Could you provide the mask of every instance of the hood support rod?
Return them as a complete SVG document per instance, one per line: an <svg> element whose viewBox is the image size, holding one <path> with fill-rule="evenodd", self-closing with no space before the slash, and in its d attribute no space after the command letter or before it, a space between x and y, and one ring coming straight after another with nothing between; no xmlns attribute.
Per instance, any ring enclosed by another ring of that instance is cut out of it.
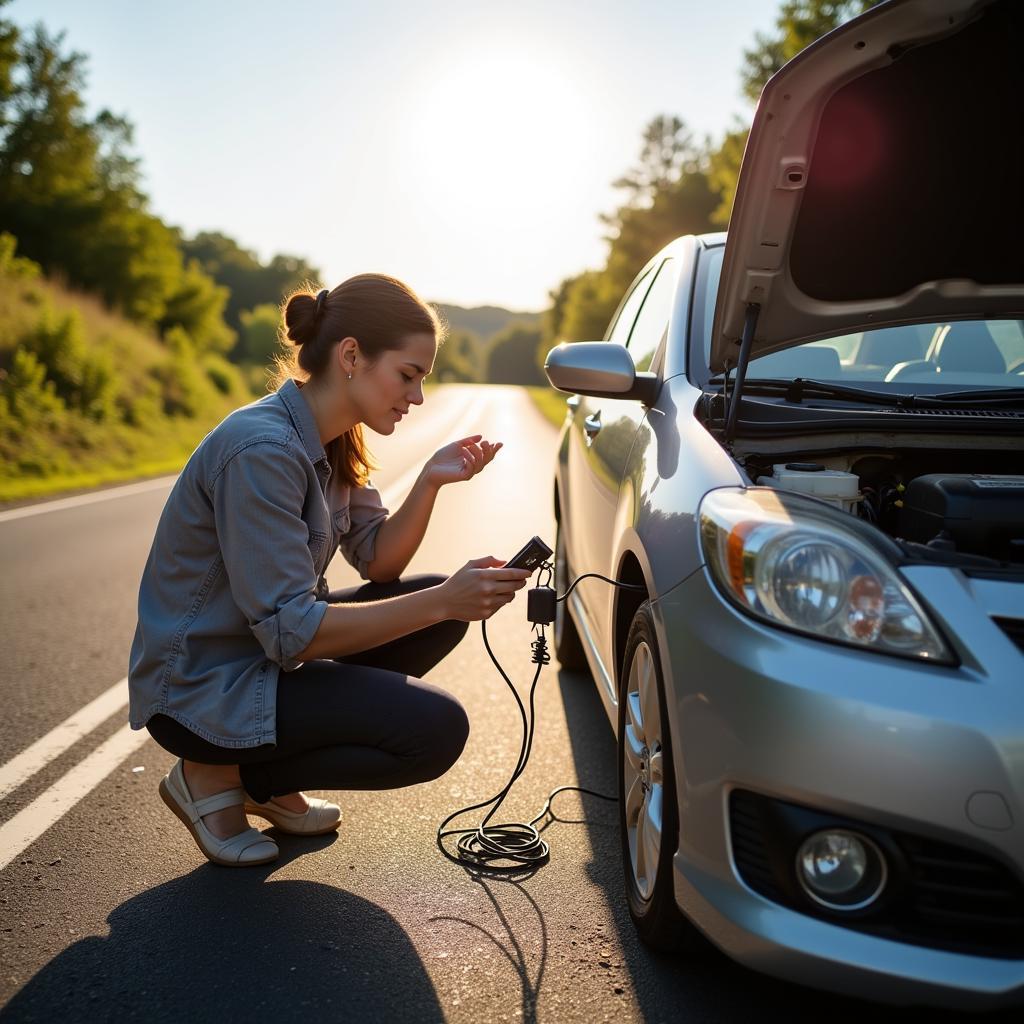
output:
<svg viewBox="0 0 1024 1024"><path fill-rule="evenodd" d="M731 441L734 434L750 352L761 306L756 303L749 303L746 308L737 366L736 382L728 402L724 436L725 441Z"/></svg>

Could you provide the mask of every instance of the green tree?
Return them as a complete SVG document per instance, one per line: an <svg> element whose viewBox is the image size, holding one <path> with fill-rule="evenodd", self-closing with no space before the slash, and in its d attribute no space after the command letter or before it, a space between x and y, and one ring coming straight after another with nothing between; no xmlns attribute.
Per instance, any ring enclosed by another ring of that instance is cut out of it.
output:
<svg viewBox="0 0 1024 1024"><path fill-rule="evenodd" d="M682 174L693 170L697 153L690 133L681 119L675 116L659 115L650 121L643 131L639 163L612 184L614 188L625 190L627 194L625 208L633 208L651 204L658 193L679 179ZM617 214L599 216L604 223L617 227Z"/></svg>
<svg viewBox="0 0 1024 1024"><path fill-rule="evenodd" d="M488 351L486 382L500 384L531 385L545 384L546 380L536 364L536 352L541 336L541 329L537 325L512 323L493 340Z"/></svg>
<svg viewBox="0 0 1024 1024"><path fill-rule="evenodd" d="M267 303L258 305L252 309L241 313L241 328L236 352L242 361L258 365L269 365L279 348L279 330L281 315L278 306Z"/></svg>
<svg viewBox="0 0 1024 1024"><path fill-rule="evenodd" d="M181 240L181 247L187 258L197 261L205 273L229 290L229 297L224 311L225 321L238 332L242 326L242 312L265 304L279 305L287 293L307 280L315 281L321 278L320 271L300 257L281 254L274 256L268 264L261 263L256 254L242 247L238 242L221 232L199 232L194 238Z"/></svg>
<svg viewBox="0 0 1024 1024"><path fill-rule="evenodd" d="M707 179L708 156L706 147L696 145L683 120L662 114L647 125L642 136L639 163L613 184L626 193L625 202L612 213L600 216L607 229L608 255L604 268L583 273L565 281L552 294L554 304L545 322L546 342L601 339L625 290L653 254L679 234L707 232L712 226L711 217L720 200Z"/></svg>
<svg viewBox="0 0 1024 1024"><path fill-rule="evenodd" d="M607 280L601 271L586 271L572 280L567 293L559 338L560 341L572 341L595 340L602 338L620 297L609 289Z"/></svg>
<svg viewBox="0 0 1024 1024"><path fill-rule="evenodd" d="M162 330L168 330L176 326L183 328L193 340L200 351L228 352L235 343L235 332L224 322L223 313L229 298L229 291L203 272L197 260L189 260L180 275L175 290L166 298L166 308L159 325Z"/></svg>
<svg viewBox="0 0 1024 1024"><path fill-rule="evenodd" d="M648 207L625 206L617 214L618 233L609 240L609 253L604 273L605 281L604 290L620 297L647 261L662 247L679 235L705 232L712 228L712 216L719 202L703 168L703 154L699 159L695 156L688 169L684 169L676 180L666 182L656 190Z"/></svg>
<svg viewBox="0 0 1024 1024"><path fill-rule="evenodd" d="M542 317L542 346L555 344L562 339L562 326L569 294L576 276L564 278L557 287L548 293L551 304L545 311Z"/></svg>
<svg viewBox="0 0 1024 1024"><path fill-rule="evenodd" d="M0 131L3 135L0 150L0 194L5 212L20 202L33 202L40 194L51 198L79 196L93 182L97 155L97 144L93 125L85 119L81 95L84 57L81 53L59 54L63 36L51 37L40 24L31 37L23 40L18 29L6 19L0 22Z"/></svg>
<svg viewBox="0 0 1024 1024"><path fill-rule="evenodd" d="M148 200L139 186L139 160L130 154L132 127L126 119L103 109L93 120L86 116L83 97L85 57L77 52L63 53L63 35L52 35L41 25L24 35L8 20L0 18L0 222L17 237L21 251L49 272L59 271L72 284L95 293L136 321L166 329L181 323L201 346L222 348L231 341L222 324L217 324L225 300L214 288L201 286L194 269L184 265L175 233L147 209Z"/></svg>
<svg viewBox="0 0 1024 1024"><path fill-rule="evenodd" d="M445 341L439 346L431 375L440 383L457 382L477 382L484 379L484 353L483 346L479 338L474 332L466 330L452 330L448 335Z"/></svg>
<svg viewBox="0 0 1024 1024"><path fill-rule="evenodd" d="M880 0L785 0L776 21L775 31L771 34L755 33L755 45L745 52L741 76L742 89L751 100L756 101L768 79L786 63L818 38L880 2Z"/></svg>
<svg viewBox="0 0 1024 1024"><path fill-rule="evenodd" d="M719 147L709 158L708 184L718 197L718 203L711 216L712 223L723 228L727 226L731 214L740 167L750 128L741 124L725 134Z"/></svg>

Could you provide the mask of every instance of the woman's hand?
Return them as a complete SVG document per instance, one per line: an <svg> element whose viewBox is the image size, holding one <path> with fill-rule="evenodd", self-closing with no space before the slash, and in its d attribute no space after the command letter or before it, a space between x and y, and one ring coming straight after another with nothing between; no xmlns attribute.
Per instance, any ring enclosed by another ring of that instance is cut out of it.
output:
<svg viewBox="0 0 1024 1024"><path fill-rule="evenodd" d="M450 483L469 480L483 469L503 446L501 442L494 444L482 439L482 435L473 435L443 446L427 462L424 471L428 482L438 487Z"/></svg>
<svg viewBox="0 0 1024 1024"><path fill-rule="evenodd" d="M439 586L445 608L446 617L468 622L488 618L497 610L512 601L518 591L524 587L532 574L532 570L508 568L503 568L504 562L490 555L470 561Z"/></svg>

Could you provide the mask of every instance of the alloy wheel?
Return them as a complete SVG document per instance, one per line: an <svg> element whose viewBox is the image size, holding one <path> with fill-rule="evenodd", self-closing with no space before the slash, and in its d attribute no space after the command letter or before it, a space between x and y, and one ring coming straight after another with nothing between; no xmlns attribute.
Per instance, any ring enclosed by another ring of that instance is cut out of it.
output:
<svg viewBox="0 0 1024 1024"><path fill-rule="evenodd" d="M662 844L664 787L662 730L656 672L651 650L646 642L640 642L634 650L626 685L625 706L624 756L622 762L625 802L624 809L631 865L637 889L642 899L650 900L656 881Z"/></svg>

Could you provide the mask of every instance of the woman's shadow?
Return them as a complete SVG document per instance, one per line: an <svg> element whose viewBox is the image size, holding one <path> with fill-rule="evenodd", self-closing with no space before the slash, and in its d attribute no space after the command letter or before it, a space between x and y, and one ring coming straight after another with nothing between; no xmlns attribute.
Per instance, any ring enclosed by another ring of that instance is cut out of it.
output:
<svg viewBox="0 0 1024 1024"><path fill-rule="evenodd" d="M236 871L205 864L188 874L127 900L109 915L110 935L84 939L61 953L23 987L0 1013L2 1021L186 1020L191 1021L332 1020L442 1021L444 1017L433 986L405 930L381 907L339 888L308 881L276 880L271 876L294 857L311 851L309 840L294 845L281 841L281 857L273 864ZM318 840L326 848L334 839Z"/></svg>

